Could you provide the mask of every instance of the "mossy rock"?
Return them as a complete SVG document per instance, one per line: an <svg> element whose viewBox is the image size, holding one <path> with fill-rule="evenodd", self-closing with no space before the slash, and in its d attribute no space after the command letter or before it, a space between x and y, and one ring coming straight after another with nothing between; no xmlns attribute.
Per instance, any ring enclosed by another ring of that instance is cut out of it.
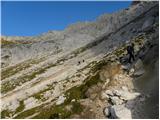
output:
<svg viewBox="0 0 160 120"><path fill-rule="evenodd" d="M91 71L92 73L96 73L95 72L100 70L103 66L107 64L108 63L104 60L102 60L100 61L94 65L92 66Z"/></svg>

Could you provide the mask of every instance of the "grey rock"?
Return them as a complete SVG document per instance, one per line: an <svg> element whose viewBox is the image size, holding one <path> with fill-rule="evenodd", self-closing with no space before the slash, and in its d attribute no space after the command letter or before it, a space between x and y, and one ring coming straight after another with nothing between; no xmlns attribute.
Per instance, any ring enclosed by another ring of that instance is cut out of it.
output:
<svg viewBox="0 0 160 120"><path fill-rule="evenodd" d="M65 98L63 94L61 97L60 95L56 102L56 105L60 105L60 104L64 103L64 102L66 98L66 96Z"/></svg>
<svg viewBox="0 0 160 120"><path fill-rule="evenodd" d="M152 27L153 24L155 19L154 17L150 17L147 19L146 20L143 25L142 28L143 31L145 31Z"/></svg>
<svg viewBox="0 0 160 120"><path fill-rule="evenodd" d="M122 65L122 69L127 70L128 70L132 67L131 66L128 62L128 64ZM127 58L127 60L128 60L128 59Z"/></svg>
<svg viewBox="0 0 160 120"><path fill-rule="evenodd" d="M121 105L124 101L119 98L120 97L115 96L113 97L111 97L111 102L115 105Z"/></svg>
<svg viewBox="0 0 160 120"><path fill-rule="evenodd" d="M111 116L110 115L110 112L109 107L105 107L103 111L104 115L107 117Z"/></svg>
<svg viewBox="0 0 160 120"><path fill-rule="evenodd" d="M145 73L145 71L143 63L141 59L138 59L134 66L135 70L133 75L135 76L139 76Z"/></svg>
<svg viewBox="0 0 160 120"><path fill-rule="evenodd" d="M135 70L133 69L135 68L131 68L129 71L129 74L130 76L133 75Z"/></svg>
<svg viewBox="0 0 160 120"><path fill-rule="evenodd" d="M123 100L126 101L134 99L138 97L139 95L140 97L140 93L136 92L129 92L127 88L123 86L124 87L120 90L116 90L110 91L112 90L107 90L101 95L103 99L108 98L110 98L113 104L118 105L123 103Z"/></svg>
<svg viewBox="0 0 160 120"><path fill-rule="evenodd" d="M126 108L124 104L122 105L116 105L112 106L110 110L111 116L112 118L119 119L132 119L132 115L130 110L127 108Z"/></svg>
<svg viewBox="0 0 160 120"><path fill-rule="evenodd" d="M133 75L136 76L140 76L144 74L146 72L144 71L146 70L143 69L135 71Z"/></svg>
<svg viewBox="0 0 160 120"><path fill-rule="evenodd" d="M134 65L135 70L138 70L144 67L143 63L141 59L138 59Z"/></svg>
<svg viewBox="0 0 160 120"><path fill-rule="evenodd" d="M118 96L123 100L127 100L125 101L134 99L139 96L140 96L140 93L135 93L137 92L132 93L127 91L120 90L116 90L112 92L117 96Z"/></svg>

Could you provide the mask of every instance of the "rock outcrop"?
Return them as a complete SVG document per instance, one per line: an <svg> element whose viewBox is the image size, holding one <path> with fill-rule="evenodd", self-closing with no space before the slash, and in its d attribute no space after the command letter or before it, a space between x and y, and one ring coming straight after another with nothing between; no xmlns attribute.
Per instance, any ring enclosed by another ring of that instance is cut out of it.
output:
<svg viewBox="0 0 160 120"><path fill-rule="evenodd" d="M113 106L110 108L111 118L118 119L132 119L132 115L130 110L128 109L123 105L117 105Z"/></svg>

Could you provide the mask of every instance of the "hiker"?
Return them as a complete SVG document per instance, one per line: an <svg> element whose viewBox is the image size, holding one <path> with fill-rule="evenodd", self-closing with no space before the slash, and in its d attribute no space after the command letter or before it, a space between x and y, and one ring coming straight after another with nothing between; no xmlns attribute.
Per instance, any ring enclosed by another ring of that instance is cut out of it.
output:
<svg viewBox="0 0 160 120"><path fill-rule="evenodd" d="M78 65L80 65L80 61L78 61Z"/></svg>
<svg viewBox="0 0 160 120"><path fill-rule="evenodd" d="M128 62L131 63L131 60L135 61L134 52L134 44L133 43L127 47L127 51L129 55L129 59Z"/></svg>

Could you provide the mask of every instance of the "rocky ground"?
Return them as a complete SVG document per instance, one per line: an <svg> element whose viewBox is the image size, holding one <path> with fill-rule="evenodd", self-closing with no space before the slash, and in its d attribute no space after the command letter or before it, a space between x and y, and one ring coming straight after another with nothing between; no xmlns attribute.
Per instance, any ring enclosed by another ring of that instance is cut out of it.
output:
<svg viewBox="0 0 160 120"><path fill-rule="evenodd" d="M2 50L1 91L1 109L2 107L1 116L3 118L158 118L158 89L151 89L154 88L158 88L158 84L154 85L158 82L158 72L158 48L159 44L158 37L159 37L158 32L159 27L158 18L158 2L140 2L140 3L133 5L129 8L110 15L104 15L98 18L96 22L91 22L74 24L67 28L62 32L57 31L46 33L36 37L2 37ZM126 50L129 41L135 44L136 60L131 64L127 64L128 56ZM106 21L111 22L113 18L113 23L106 24ZM115 18L120 17L119 21ZM146 111L146 108L152 110ZM142 84L144 80L146 84ZM154 84L150 87L148 85ZM154 102L152 98L156 99Z"/></svg>

